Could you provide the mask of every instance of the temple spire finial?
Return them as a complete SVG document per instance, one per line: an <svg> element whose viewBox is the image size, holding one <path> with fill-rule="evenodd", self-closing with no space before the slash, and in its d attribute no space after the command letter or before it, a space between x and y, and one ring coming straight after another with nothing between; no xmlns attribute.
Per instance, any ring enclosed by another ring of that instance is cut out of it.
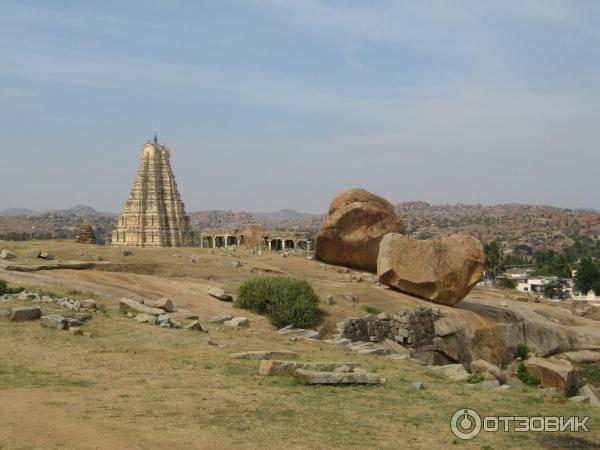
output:
<svg viewBox="0 0 600 450"><path fill-rule="evenodd" d="M154 132L154 143L157 144L158 144L157 132Z"/></svg>

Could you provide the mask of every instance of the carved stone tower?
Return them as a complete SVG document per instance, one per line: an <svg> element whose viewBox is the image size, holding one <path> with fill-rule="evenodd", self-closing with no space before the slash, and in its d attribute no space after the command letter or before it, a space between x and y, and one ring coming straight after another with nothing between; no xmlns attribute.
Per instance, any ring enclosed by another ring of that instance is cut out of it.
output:
<svg viewBox="0 0 600 450"><path fill-rule="evenodd" d="M192 244L192 236L189 217L185 215L184 206L181 200L170 164L170 152L164 144L158 144L156 136L153 141L147 141L141 149L141 160L133 188L125 205L122 213L117 222L117 228L112 234L112 245L121 246L154 247L173 247L188 246Z"/></svg>

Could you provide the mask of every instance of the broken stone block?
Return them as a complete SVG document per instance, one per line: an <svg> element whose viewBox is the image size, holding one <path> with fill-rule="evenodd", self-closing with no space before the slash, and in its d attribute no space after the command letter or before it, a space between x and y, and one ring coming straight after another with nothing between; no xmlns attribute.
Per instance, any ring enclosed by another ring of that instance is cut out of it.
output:
<svg viewBox="0 0 600 450"><path fill-rule="evenodd" d="M498 388L500 384L498 380L486 380L479 383L480 388L486 390L490 390Z"/></svg>
<svg viewBox="0 0 600 450"><path fill-rule="evenodd" d="M188 330L192 330L205 332L206 331L202 326L198 320L195 320L190 323L184 326L183 328Z"/></svg>
<svg viewBox="0 0 600 450"><path fill-rule="evenodd" d="M157 321L157 316L151 314L141 313L135 317L135 321L142 323L148 323L152 325L156 325Z"/></svg>
<svg viewBox="0 0 600 450"><path fill-rule="evenodd" d="M304 329L289 328L283 329L278 330L278 334L283 336L292 337L303 337L311 339L318 339L320 336L319 332L314 330L308 329Z"/></svg>
<svg viewBox="0 0 600 450"><path fill-rule="evenodd" d="M0 259L8 260L11 259L16 259L17 257L17 255L13 252L6 249L3 249L0 253Z"/></svg>
<svg viewBox="0 0 600 450"><path fill-rule="evenodd" d="M289 351L252 351L250 352L245 352L233 354L232 353L231 358L238 359L257 360L261 360L284 359L282 358L291 359L295 359L299 356L297 353Z"/></svg>
<svg viewBox="0 0 600 450"><path fill-rule="evenodd" d="M235 316L228 314L223 314L215 316L209 320L209 323L223 323L226 321L230 320Z"/></svg>
<svg viewBox="0 0 600 450"><path fill-rule="evenodd" d="M123 298L120 301L120 310L123 312L134 312L152 315L156 316L164 314L164 310L157 308L153 308L131 299Z"/></svg>
<svg viewBox="0 0 600 450"><path fill-rule="evenodd" d="M262 359L259 371L259 375L291 375L298 369L345 373L352 372L359 364L352 362L304 362L277 360L272 360Z"/></svg>
<svg viewBox="0 0 600 450"><path fill-rule="evenodd" d="M11 318L12 321L21 321L36 320L41 317L41 309L38 307L18 307L12 309Z"/></svg>
<svg viewBox="0 0 600 450"><path fill-rule="evenodd" d="M589 403L594 406L600 406L600 393L597 388L590 384L587 384L580 388L578 394L580 395L589 397Z"/></svg>
<svg viewBox="0 0 600 450"><path fill-rule="evenodd" d="M63 316L56 314L49 314L51 315L41 316L41 324L46 327L59 329L64 330L69 327L67 320Z"/></svg>
<svg viewBox="0 0 600 450"><path fill-rule="evenodd" d="M226 292L222 289L216 287L212 287L208 289L208 291L209 295L222 301L232 301L233 297L229 294L225 293Z"/></svg>
<svg viewBox="0 0 600 450"><path fill-rule="evenodd" d="M159 300L146 302L145 304L150 307L160 309L166 312L174 312L175 310L174 304L172 300L168 298L162 298Z"/></svg>
<svg viewBox="0 0 600 450"><path fill-rule="evenodd" d="M250 327L250 323L248 318L237 316L227 321L223 322L223 324L231 327L240 328L246 328Z"/></svg>
<svg viewBox="0 0 600 450"><path fill-rule="evenodd" d="M95 303L97 302L91 299L85 299L87 300L83 300L82 305L84 309L91 310L96 309L97 304Z"/></svg>
<svg viewBox="0 0 600 450"><path fill-rule="evenodd" d="M536 357L525 359L525 365L529 373L539 379L542 387L553 387L568 396L576 393L577 389L577 383L573 366L568 360L551 358L547 359Z"/></svg>
<svg viewBox="0 0 600 450"><path fill-rule="evenodd" d="M162 327L170 327L170 316L167 314L162 314L157 317L156 320L157 325L161 326Z"/></svg>
<svg viewBox="0 0 600 450"><path fill-rule="evenodd" d="M308 384L381 384L385 383L385 379L379 375L370 373L354 373L330 372L316 371L301 369L297 369L293 375L295 379L301 383Z"/></svg>
<svg viewBox="0 0 600 450"><path fill-rule="evenodd" d="M450 365L438 366L432 366L429 368L433 371L441 373L446 376L450 379L454 381L465 381L469 378L469 374L461 364L448 364Z"/></svg>
<svg viewBox="0 0 600 450"><path fill-rule="evenodd" d="M487 375L491 376L490 380L496 379L502 384L506 382L506 374L503 370L492 364L482 359L478 359L471 362L470 367L471 371L482 374L484 377Z"/></svg>
<svg viewBox="0 0 600 450"><path fill-rule="evenodd" d="M83 325L83 322L75 318L67 318L64 320L66 320L68 327L68 328L73 327L79 327Z"/></svg>

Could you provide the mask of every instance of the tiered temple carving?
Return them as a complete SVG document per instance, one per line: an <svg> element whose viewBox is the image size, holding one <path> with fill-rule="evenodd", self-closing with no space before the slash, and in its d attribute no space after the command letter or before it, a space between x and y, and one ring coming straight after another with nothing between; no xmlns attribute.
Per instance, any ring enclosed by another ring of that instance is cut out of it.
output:
<svg viewBox="0 0 600 450"><path fill-rule="evenodd" d="M112 245L121 246L152 247L173 247L188 246L192 244L192 236L189 217L185 215L184 205L181 200L170 164L170 150L163 144L159 144L155 135L154 141L147 141L141 149L141 160L133 188L125 205L122 213L117 222L117 228L112 234Z"/></svg>
<svg viewBox="0 0 600 450"><path fill-rule="evenodd" d="M95 235L93 228L91 224L88 220L84 220L79 228L79 233L76 240L77 243L90 244L95 244L96 240Z"/></svg>

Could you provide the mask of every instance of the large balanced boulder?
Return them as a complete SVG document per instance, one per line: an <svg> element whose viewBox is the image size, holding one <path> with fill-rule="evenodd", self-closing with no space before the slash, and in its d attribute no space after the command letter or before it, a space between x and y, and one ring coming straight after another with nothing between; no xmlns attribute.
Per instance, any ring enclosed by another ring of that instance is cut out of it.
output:
<svg viewBox="0 0 600 450"><path fill-rule="evenodd" d="M418 240L399 234L389 233L381 241L377 264L377 274L381 283L410 294L425 298L440 304L453 305L465 297L480 279L483 273L485 256L481 242L475 238L459 235L454 235L447 238L434 240Z"/></svg>
<svg viewBox="0 0 600 450"><path fill-rule="evenodd" d="M330 204L328 216L316 237L315 257L319 260L331 264L340 265L371 272L377 272L377 258L380 242L387 233L405 233L403 221L398 217L392 204L383 198L362 189L353 188L343 191L336 196Z"/></svg>

